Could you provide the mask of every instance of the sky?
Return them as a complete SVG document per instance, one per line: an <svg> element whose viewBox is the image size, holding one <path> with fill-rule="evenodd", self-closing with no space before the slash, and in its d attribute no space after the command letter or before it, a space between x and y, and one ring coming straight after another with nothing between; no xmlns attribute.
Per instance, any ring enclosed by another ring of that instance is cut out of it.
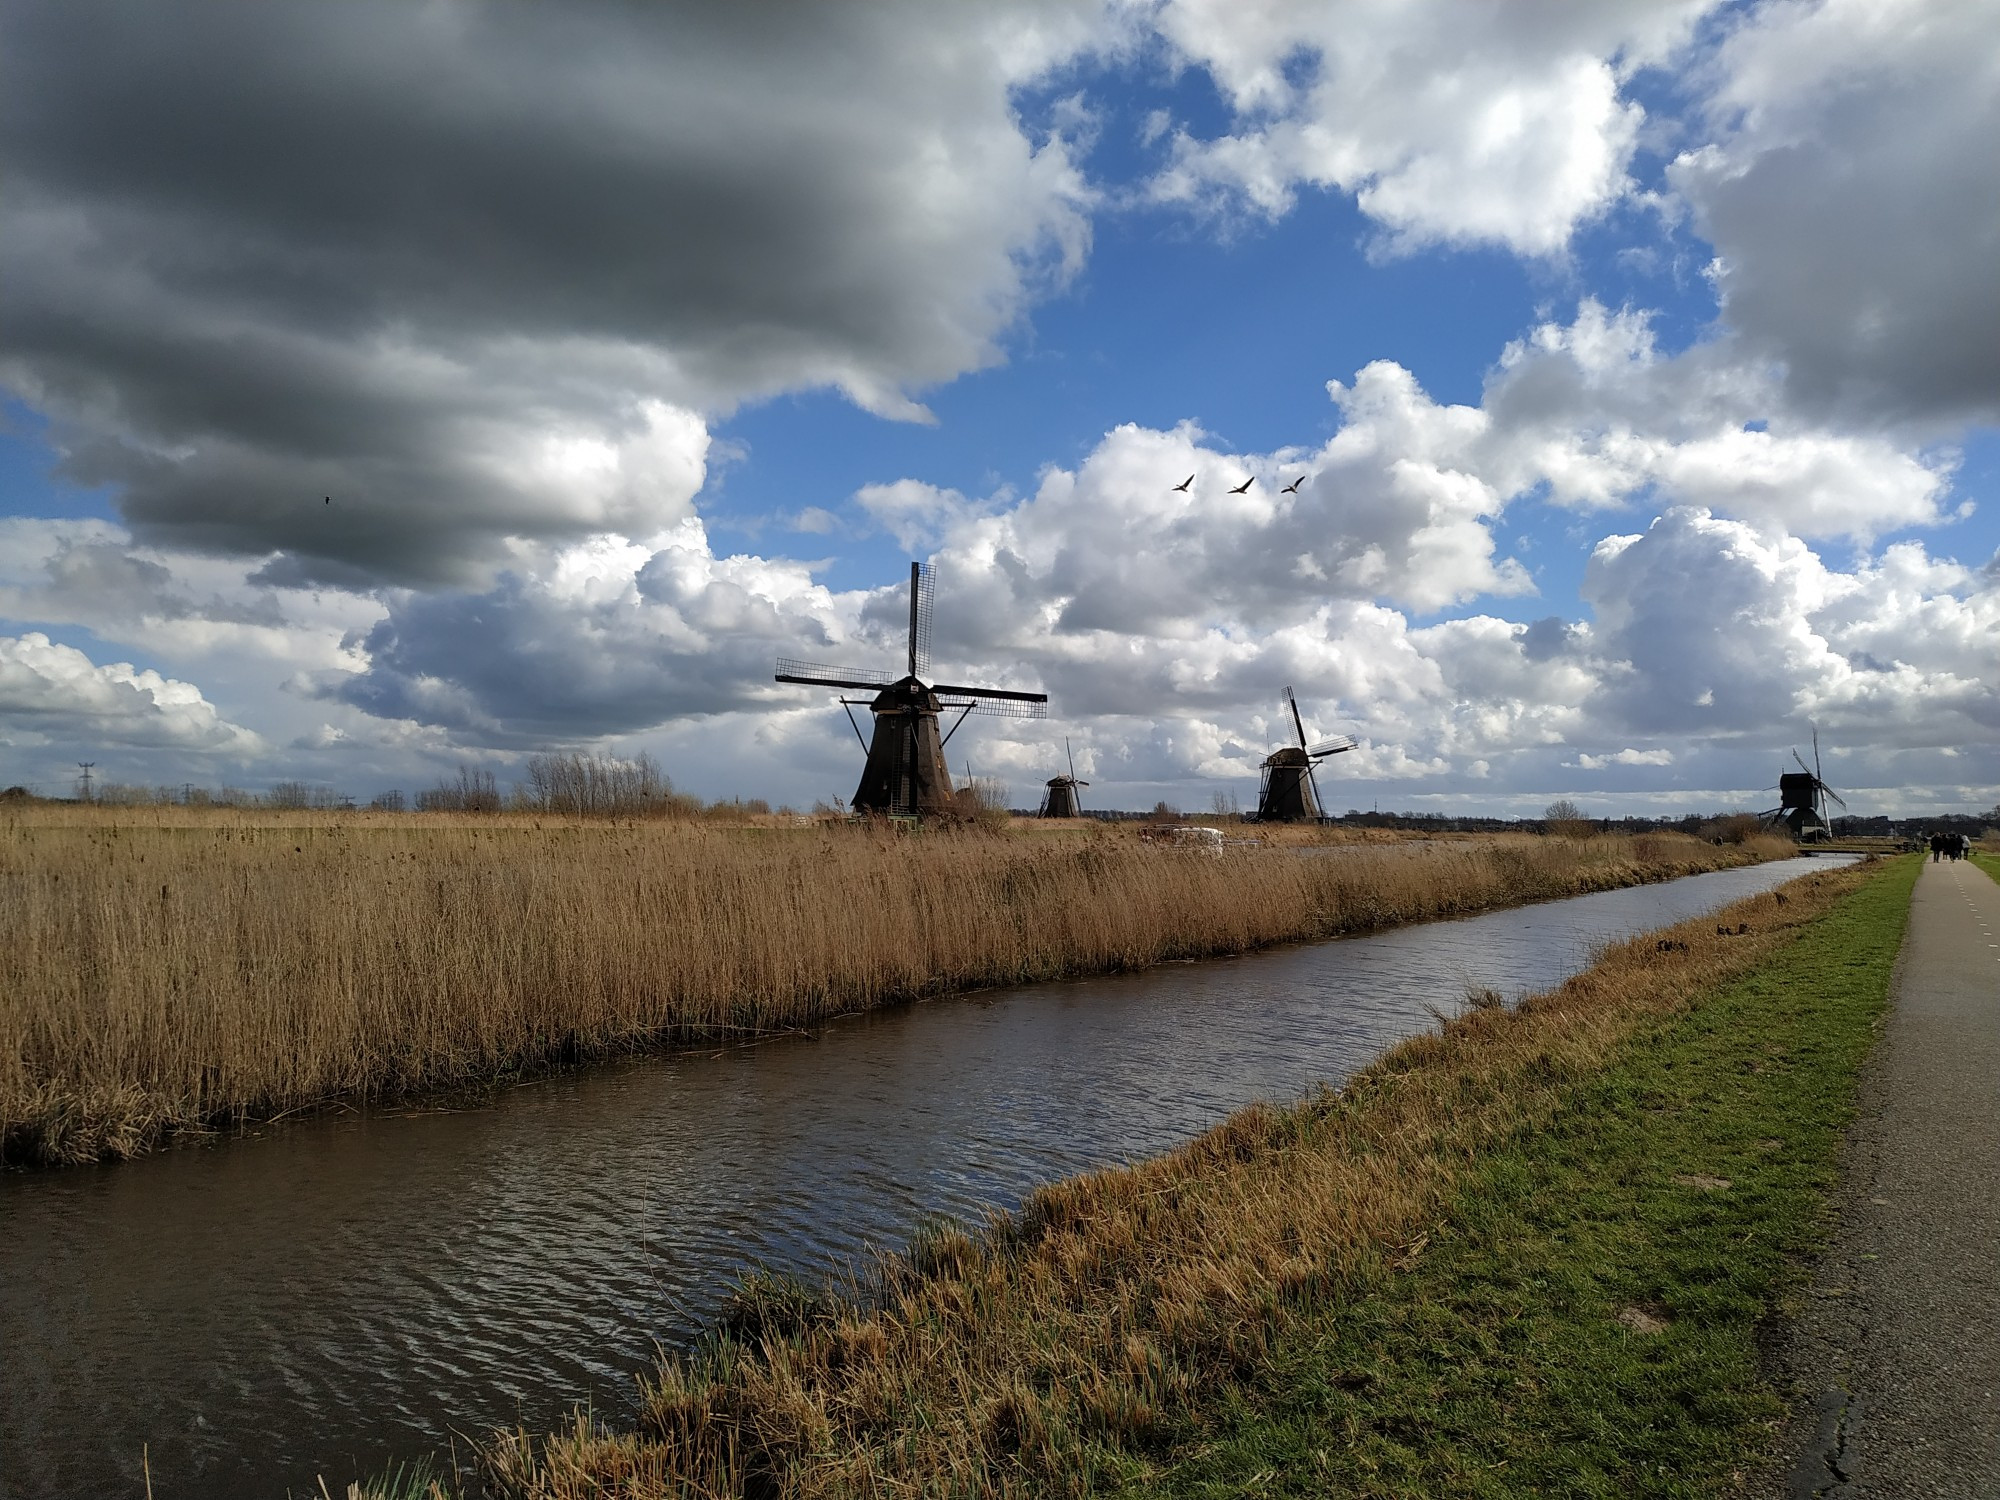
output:
<svg viewBox="0 0 2000 1500"><path fill-rule="evenodd" d="M650 753L684 791L805 806L851 796L863 757L833 693L772 682L779 655L886 670L900 661L909 560L934 565L938 677L1050 694L1048 720L973 719L949 747L955 773L997 777L1027 806L1072 746L1089 808L1254 804L1260 760L1291 735L1282 693L1294 687L1311 732L1360 742L1320 769L1328 807L1533 816L1557 797L1607 817L1770 807L1796 747L1859 814L1984 810L2000 802L2000 16L1997 0L1517 0L899 0L644 4L0 0L0 782L67 796L82 760L116 784L260 788L293 780L365 798L479 768L509 782L534 752Z"/></svg>

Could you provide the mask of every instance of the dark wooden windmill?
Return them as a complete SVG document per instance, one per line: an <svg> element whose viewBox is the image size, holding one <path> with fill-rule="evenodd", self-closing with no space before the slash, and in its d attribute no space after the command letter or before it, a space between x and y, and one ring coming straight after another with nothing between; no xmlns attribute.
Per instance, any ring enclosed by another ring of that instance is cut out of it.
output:
<svg viewBox="0 0 2000 1500"><path fill-rule="evenodd" d="M1076 789L1090 784L1076 777L1073 756L1066 736L1065 749L1069 767L1069 774L1050 779L1046 784L1045 796L1038 815L1045 818L1072 818L1080 816L1080 803Z"/></svg>
<svg viewBox="0 0 2000 1500"><path fill-rule="evenodd" d="M1285 746L1275 751L1263 762L1257 816L1258 821L1293 822L1317 822L1322 815L1313 769L1316 761L1356 748L1357 741L1343 734L1309 745L1293 689L1288 685L1283 691L1297 734L1297 746Z"/></svg>
<svg viewBox="0 0 2000 1500"><path fill-rule="evenodd" d="M1820 758L1816 728L1813 733L1814 763L1809 769L1795 748L1792 752L1800 771L1781 774L1778 785L1780 806L1761 814L1766 821L1782 821L1800 843L1816 842L1831 837L1831 825L1826 806L1829 800L1846 810L1844 799L1824 782L1819 773Z"/></svg>
<svg viewBox="0 0 2000 1500"><path fill-rule="evenodd" d="M1047 694L926 683L933 580L928 565L912 562L907 673L899 678L889 673L781 658L777 661L776 681L874 693L869 699L840 699L867 754L862 777L851 803L856 811L898 816L921 816L951 812L954 790L942 749L970 713L1020 718L1045 718ZM851 711L854 706L867 706L874 716L872 738L863 738ZM940 714L958 711L950 729L940 735Z"/></svg>

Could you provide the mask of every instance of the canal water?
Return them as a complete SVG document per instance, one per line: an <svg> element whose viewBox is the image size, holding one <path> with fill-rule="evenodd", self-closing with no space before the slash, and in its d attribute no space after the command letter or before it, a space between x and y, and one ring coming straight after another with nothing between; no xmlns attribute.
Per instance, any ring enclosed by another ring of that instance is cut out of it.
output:
<svg viewBox="0 0 2000 1500"><path fill-rule="evenodd" d="M0 1498L141 1495L143 1459L157 1500L263 1499L330 1488L501 1424L548 1430L581 1400L612 1422L629 1416L657 1344L685 1341L747 1266L824 1276L898 1244L928 1215L978 1216L1055 1177L1162 1152L1254 1099L1292 1099L1319 1081L1338 1081L1481 986L1516 999L1576 972L1603 942L1698 915L1832 861L1797 859L1385 933L1085 981L1032 985L844 1019L811 1037L633 1060L521 1086L476 1110L313 1117L245 1138L98 1168L0 1176Z"/></svg>

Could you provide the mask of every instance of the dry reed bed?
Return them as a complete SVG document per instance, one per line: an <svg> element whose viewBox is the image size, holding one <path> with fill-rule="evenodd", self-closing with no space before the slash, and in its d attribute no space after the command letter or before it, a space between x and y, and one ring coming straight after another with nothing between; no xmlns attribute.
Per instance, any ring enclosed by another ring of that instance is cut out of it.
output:
<svg viewBox="0 0 2000 1500"><path fill-rule="evenodd" d="M1783 845L1723 849L1672 835L1566 841L1523 838L1312 853L1250 848L1215 856L1150 848L1122 836L892 835L856 828L757 829L453 819L22 817L0 819L0 1160L55 1163L134 1154L172 1132L265 1118L336 1098L379 1098L453 1086L594 1054L812 1024L840 1012L951 991L1216 954L1652 880L1769 856Z"/></svg>
<svg viewBox="0 0 2000 1500"><path fill-rule="evenodd" d="M635 1434L577 1428L545 1438L501 1435L480 1458L485 1493L545 1500L647 1500L670 1496L988 1496L1085 1493L1156 1426L1192 1408L1216 1383L1256 1369L1275 1340L1349 1284L1415 1258L1460 1175L1484 1148L1547 1124L1574 1083L1598 1072L1641 1027L1769 959L1867 874L1859 868L1809 876L1720 914L1749 936L1719 937L1713 916L1673 929L1674 947L1652 934L1610 950L1594 968L1515 1010L1475 1009L1392 1051L1338 1093L1324 1092L1288 1110L1253 1106L1171 1155L1045 1187L979 1235L935 1231L906 1258L889 1262L871 1296L851 1300L752 1283L725 1329L693 1356L664 1364Z"/></svg>

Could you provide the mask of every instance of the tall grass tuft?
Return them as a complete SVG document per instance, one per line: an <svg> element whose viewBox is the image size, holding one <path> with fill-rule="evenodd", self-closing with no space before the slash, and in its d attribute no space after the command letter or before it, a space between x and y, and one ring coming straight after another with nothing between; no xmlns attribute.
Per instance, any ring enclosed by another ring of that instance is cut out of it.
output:
<svg viewBox="0 0 2000 1500"><path fill-rule="evenodd" d="M1675 836L1228 850L1218 857L1149 846L1119 833L995 834L976 827L911 835L865 826L760 827L672 821L622 823L525 817L55 808L0 812L0 1160L57 1164L137 1153L173 1132L263 1119L336 1098L373 1099L471 1083L597 1054L812 1025L839 1013L961 990L1225 953L1651 880L1763 857L1786 846L1722 848Z"/></svg>

